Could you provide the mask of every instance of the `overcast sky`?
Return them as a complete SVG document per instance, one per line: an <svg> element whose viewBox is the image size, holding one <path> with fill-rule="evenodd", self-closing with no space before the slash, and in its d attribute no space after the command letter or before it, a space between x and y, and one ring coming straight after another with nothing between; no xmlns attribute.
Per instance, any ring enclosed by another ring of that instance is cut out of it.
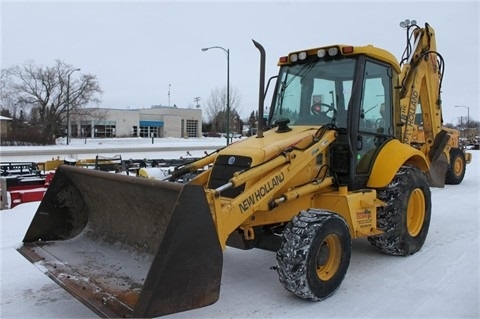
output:
<svg viewBox="0 0 480 319"><path fill-rule="evenodd" d="M237 90L241 100L241 116L246 117L257 108L259 55L251 40L255 39L265 47L267 54L267 78L277 73L277 59L291 51L338 43L357 45L371 44L388 50L400 59L406 43L404 30L398 26L403 19L416 19L421 26L427 21L436 31L437 49L445 61L445 74L442 92L445 122L456 122L459 116L467 116L467 108L454 105L468 106L471 119L480 120L479 101L480 92L479 73L479 25L480 7L478 1L302 1L140 1L15 1L1 0L1 67L5 68L32 60L37 64L53 66L57 58L80 69L82 73L89 73L97 76L103 91L101 108L141 108L153 105L176 105L180 107L195 107L194 98L200 97L200 105L205 105L213 89L221 89L226 87L226 55L220 48L203 52L202 47L219 46L230 50L230 85Z"/></svg>

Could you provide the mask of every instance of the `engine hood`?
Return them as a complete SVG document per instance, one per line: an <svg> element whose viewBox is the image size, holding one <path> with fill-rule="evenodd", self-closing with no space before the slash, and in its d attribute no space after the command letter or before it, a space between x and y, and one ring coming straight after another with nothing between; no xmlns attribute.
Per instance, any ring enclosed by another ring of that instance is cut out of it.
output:
<svg viewBox="0 0 480 319"><path fill-rule="evenodd" d="M252 165L256 165L272 158L278 155L287 149L293 147L301 149L309 145L312 141L314 136L318 129L318 127L304 126L292 126L290 131L279 131L275 128L269 130L263 133L263 137L252 136L246 139L236 142L221 150L217 155L223 155L244 156L252 158Z"/></svg>

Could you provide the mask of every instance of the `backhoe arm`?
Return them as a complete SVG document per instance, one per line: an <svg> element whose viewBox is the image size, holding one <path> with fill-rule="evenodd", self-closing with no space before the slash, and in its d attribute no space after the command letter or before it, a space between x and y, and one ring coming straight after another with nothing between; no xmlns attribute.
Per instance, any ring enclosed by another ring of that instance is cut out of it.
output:
<svg viewBox="0 0 480 319"><path fill-rule="evenodd" d="M406 63L402 65L402 70L400 78L401 88L400 98L401 111L400 118L404 128L402 141L408 144L412 143L412 137L415 121L415 117L417 106L420 102L426 142L427 147L431 148L436 135L441 131L442 125L441 102L440 94L441 78L441 64L437 59L439 55L436 51L436 46L434 30L426 23L424 28L416 27L413 33L414 39L413 50L406 59Z"/></svg>
<svg viewBox="0 0 480 319"><path fill-rule="evenodd" d="M440 92L443 70L443 61L441 57L436 51L435 32L429 25L425 24L424 29L412 24L407 26L407 35L413 27L412 35L414 39L413 47L409 42L407 46L406 55L402 61L402 66L400 78L401 87L400 96L400 121L403 127L401 140L406 144L412 145L415 141L413 136L417 111L419 105L422 117L422 124L425 138L424 143L421 147L421 151L426 154L430 167L431 185L443 187L445 180L445 175L448 168L450 146L449 144L450 134L442 128L442 114Z"/></svg>

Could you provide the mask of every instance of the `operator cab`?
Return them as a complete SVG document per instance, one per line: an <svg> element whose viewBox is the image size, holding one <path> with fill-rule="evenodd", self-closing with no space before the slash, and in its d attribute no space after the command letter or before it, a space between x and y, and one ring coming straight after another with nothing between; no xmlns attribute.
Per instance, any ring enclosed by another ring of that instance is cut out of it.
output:
<svg viewBox="0 0 480 319"><path fill-rule="evenodd" d="M330 149L331 166L341 184L348 185L350 189L365 188L377 150L394 135L392 95L393 88L392 79L393 70L390 64L381 62L368 56L367 52L355 53L363 48L370 50L374 47L358 47L334 46L293 53L279 60L281 66L274 93L267 125L272 128L277 120L288 118L291 126L302 126L319 127L327 125L338 132L337 140Z"/></svg>

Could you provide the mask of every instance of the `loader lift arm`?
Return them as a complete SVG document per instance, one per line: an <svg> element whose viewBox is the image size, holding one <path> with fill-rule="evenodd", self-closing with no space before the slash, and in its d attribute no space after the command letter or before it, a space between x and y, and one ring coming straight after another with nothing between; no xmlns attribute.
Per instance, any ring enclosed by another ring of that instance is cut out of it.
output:
<svg viewBox="0 0 480 319"><path fill-rule="evenodd" d="M225 248L228 237L241 225L255 213L261 211L270 211L281 203L303 196L314 193L333 185L333 178L327 178L322 182L315 181L295 187L291 187L289 191L284 193L277 192L290 182L304 167L301 163L306 163L325 151L336 138L336 130L321 130L321 135L317 137L312 137L312 141L308 148L300 150L290 149L263 164L240 173L235 174L228 183L216 189L207 190L207 197L216 222L217 231L222 248ZM241 185L257 178L262 175L261 179L251 185L239 196L230 200L221 196L221 192L227 189ZM244 235L253 239L251 230L247 230Z"/></svg>
<svg viewBox="0 0 480 319"><path fill-rule="evenodd" d="M174 182L179 178L189 173L197 171L213 163L216 157L216 155L217 151L207 155L193 162L183 165L176 167L170 175L165 177L164 180Z"/></svg>

